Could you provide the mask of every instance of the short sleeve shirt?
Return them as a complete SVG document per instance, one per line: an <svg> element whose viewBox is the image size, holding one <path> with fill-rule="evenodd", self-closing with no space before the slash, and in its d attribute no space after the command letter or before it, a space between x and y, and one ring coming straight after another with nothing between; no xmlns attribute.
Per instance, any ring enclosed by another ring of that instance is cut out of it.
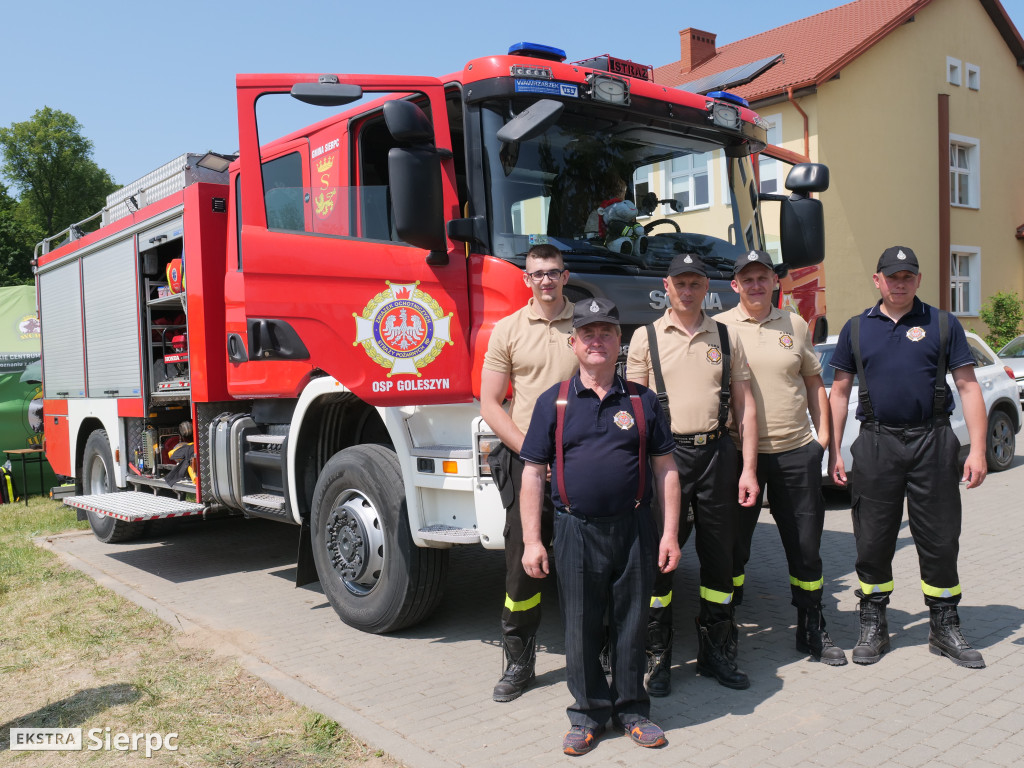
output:
<svg viewBox="0 0 1024 768"><path fill-rule="evenodd" d="M669 401L672 433L690 434L717 430L723 356L718 326L714 319L704 315L700 329L692 337L676 324L670 309L653 324L656 333L662 374ZM655 386L647 329L645 325L635 331L631 340L627 360L627 379L646 378L649 386ZM748 381L750 374L742 341L734 329L727 327L730 343L730 381Z"/></svg>
<svg viewBox="0 0 1024 768"><path fill-rule="evenodd" d="M569 378L578 369L578 361L568 341L571 334L574 304L566 300L564 310L553 320L549 321L537 311L533 297L525 307L495 323L483 362L484 369L509 375L513 392L508 412L517 428L525 434L529 427L534 405L538 396L553 384Z"/></svg>
<svg viewBox="0 0 1024 768"><path fill-rule="evenodd" d="M799 315L774 307L767 317L760 321L747 315L742 306L738 305L732 309L717 315L716 319L736 329L740 336L750 369L752 390L756 405L758 421L758 453L781 453L804 446L813 439L807 408L807 393L804 377L819 375L823 369L814 351L807 323ZM739 439L733 428L733 439Z"/></svg>
<svg viewBox="0 0 1024 768"><path fill-rule="evenodd" d="M870 401L877 421L886 424L919 424L932 417L934 389L939 348L939 310L915 298L912 309L895 322L881 311L881 301L860 315L860 344ZM951 370L975 363L960 322L950 314L947 350L947 369ZM834 368L850 373L857 373L850 332L851 321L847 321L840 334L830 363ZM951 389L945 384L947 414L952 412L954 405ZM858 406L857 419L866 420L862 407Z"/></svg>
<svg viewBox="0 0 1024 768"><path fill-rule="evenodd" d="M618 375L602 401L595 391L583 385L577 373L571 380L563 424L563 463L567 495L574 512L590 516L606 516L620 514L634 507L639 483L639 436L632 399L627 392L624 381ZM521 450L521 458L531 463L552 465L551 494L556 508L564 509L565 505L555 469L556 402L559 385L556 384L541 395L536 404L532 421ZM648 456L668 455L674 451L675 444L657 398L648 388L637 385L645 417ZM643 503L649 503L653 484L649 468L644 468L647 473Z"/></svg>

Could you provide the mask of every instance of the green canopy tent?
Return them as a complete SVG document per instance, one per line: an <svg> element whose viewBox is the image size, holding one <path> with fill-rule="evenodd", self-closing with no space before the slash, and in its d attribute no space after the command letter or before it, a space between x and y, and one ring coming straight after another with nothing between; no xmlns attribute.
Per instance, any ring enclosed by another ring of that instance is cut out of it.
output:
<svg viewBox="0 0 1024 768"><path fill-rule="evenodd" d="M0 463L7 460L6 452L19 449L42 447L42 394L40 370L40 327L37 315L35 290L33 286L0 287L0 454L4 454ZM31 493L39 492L39 469L31 465L28 469L27 489ZM44 462L43 488L49 489L57 480L48 463ZM20 487L22 480L21 468L15 465L13 475L19 494L24 495L26 489Z"/></svg>

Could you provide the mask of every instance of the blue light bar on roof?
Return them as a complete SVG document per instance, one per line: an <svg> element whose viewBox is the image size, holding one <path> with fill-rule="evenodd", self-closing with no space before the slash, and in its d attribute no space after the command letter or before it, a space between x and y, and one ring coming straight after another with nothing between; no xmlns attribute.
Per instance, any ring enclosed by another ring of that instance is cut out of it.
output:
<svg viewBox="0 0 1024 768"><path fill-rule="evenodd" d="M706 95L711 98L729 102L745 107L749 108L749 102L745 99L729 92L719 90L708 92Z"/></svg>
<svg viewBox="0 0 1024 768"><path fill-rule="evenodd" d="M561 49L546 45L527 42L520 42L509 46L508 55L521 55L559 62L564 62L567 57L565 52Z"/></svg>

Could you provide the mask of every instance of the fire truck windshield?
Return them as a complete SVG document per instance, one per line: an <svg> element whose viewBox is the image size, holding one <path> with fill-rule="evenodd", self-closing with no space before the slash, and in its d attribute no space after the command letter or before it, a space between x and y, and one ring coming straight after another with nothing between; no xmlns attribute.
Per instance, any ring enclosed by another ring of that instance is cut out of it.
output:
<svg viewBox="0 0 1024 768"><path fill-rule="evenodd" d="M498 130L527 105L500 101L485 103L481 111L493 255L521 264L532 244L546 241L560 248L575 271L618 271L637 274L662 275L676 252L696 252L726 273L738 255L765 246L750 156L727 157L723 143L715 143L705 124L696 132L693 125L645 116L632 123L622 112L591 103L567 104L557 123L534 138L509 144L496 138ZM615 206L615 200L625 200L628 204Z"/></svg>

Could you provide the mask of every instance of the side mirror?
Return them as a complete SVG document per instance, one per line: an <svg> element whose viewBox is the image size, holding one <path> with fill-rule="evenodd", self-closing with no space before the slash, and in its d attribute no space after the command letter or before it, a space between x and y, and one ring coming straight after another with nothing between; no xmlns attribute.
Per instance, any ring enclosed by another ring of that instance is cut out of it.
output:
<svg viewBox="0 0 1024 768"><path fill-rule="evenodd" d="M821 263L824 258L825 250L824 223L823 209L820 200L808 198L795 194L781 200L780 233L782 255L785 262L790 268L800 268Z"/></svg>
<svg viewBox="0 0 1024 768"><path fill-rule="evenodd" d="M421 108L410 101L398 100L387 102L382 109L386 125L392 137L397 141L410 144L433 147L434 143L434 133L432 125Z"/></svg>
<svg viewBox="0 0 1024 768"><path fill-rule="evenodd" d="M447 244L444 229L443 198L441 156L433 149L396 147L389 150L388 157L389 185L395 228L400 239L411 245L430 250L427 263L433 265L443 265L448 263Z"/></svg>
<svg viewBox="0 0 1024 768"><path fill-rule="evenodd" d="M525 141L537 136L556 123L564 108L564 104L553 100L545 99L534 103L522 111L498 131L496 135L501 142L510 143Z"/></svg>
<svg viewBox="0 0 1024 768"><path fill-rule="evenodd" d="M801 163L793 166L788 175L785 184L786 189L798 194L803 194L826 191L829 187L830 179L828 166L818 163Z"/></svg>

